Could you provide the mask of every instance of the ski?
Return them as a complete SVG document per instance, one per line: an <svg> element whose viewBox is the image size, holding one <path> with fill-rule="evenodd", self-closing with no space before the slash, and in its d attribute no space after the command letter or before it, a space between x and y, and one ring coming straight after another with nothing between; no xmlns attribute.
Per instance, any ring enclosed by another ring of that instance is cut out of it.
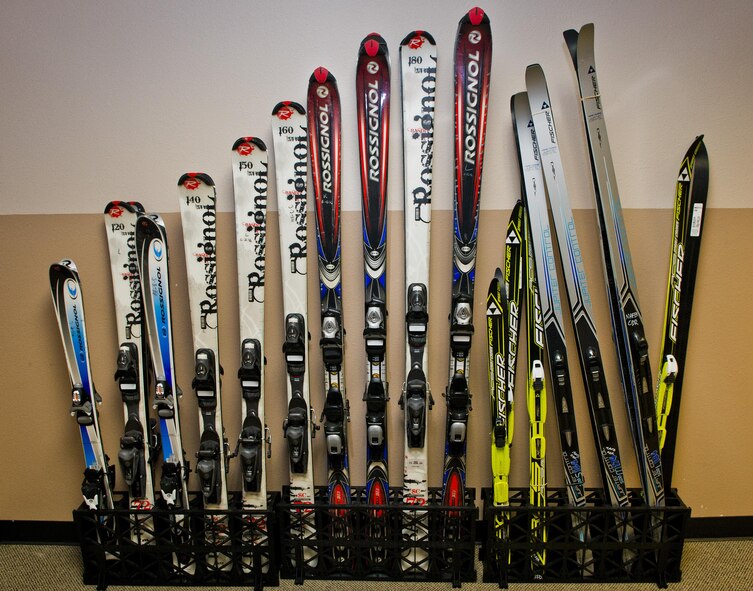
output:
<svg viewBox="0 0 753 591"><path fill-rule="evenodd" d="M498 507L508 507L509 503L510 449L512 439L513 416L508 394L507 348L509 336L508 327L508 308L507 293L503 272L497 268L488 288L486 305L488 380L491 408L491 457L493 506ZM509 526L507 513L500 512L495 514L494 527L496 537L500 540L509 540ZM497 556L497 561L508 560L509 557Z"/></svg>
<svg viewBox="0 0 753 591"><path fill-rule="evenodd" d="M437 59L436 45L432 36L424 31L412 31L400 43L400 62L403 138L406 317L406 374L400 402L404 415L403 503L419 508L429 503L427 442L428 412L434 404L427 378L429 353L427 343L433 148ZM402 571L428 571L429 552L418 544L428 541L428 517L425 513L406 511L403 522L403 536L410 540L409 549L403 552Z"/></svg>
<svg viewBox="0 0 753 591"><path fill-rule="evenodd" d="M276 182L279 223L285 339L283 349L287 372L288 415L283 424L284 436L288 443L290 475L290 502L296 505L309 506L314 504L314 490L311 440L316 428L310 402L308 376L307 283L307 186L308 164L307 122L305 110L300 104L293 102L279 102L272 111L272 130L276 164ZM314 510L303 508L293 516L292 530L302 540L313 539L316 534ZM314 548L305 545L300 558L295 559L296 567L301 568L305 565L315 567L318 561Z"/></svg>
<svg viewBox="0 0 753 591"><path fill-rule="evenodd" d="M80 278L75 263L67 258L49 267L49 274L52 297L64 350L71 384L72 405L71 412L79 426L85 462L84 478L81 489L85 506L92 511L113 509L114 467L109 465L109 459L103 448L99 422L98 405L102 400L93 385Z"/></svg>
<svg viewBox="0 0 753 591"><path fill-rule="evenodd" d="M447 409L442 501L445 506L461 506L465 503L467 429L471 400L469 385L469 361L473 331L473 304L479 206L492 55L492 39L489 19L481 8L472 8L459 22L455 46L454 69L455 105L455 173L453 239L453 273L451 297L449 382L445 394ZM450 540L455 529L448 523L446 534Z"/></svg>
<svg viewBox="0 0 753 591"><path fill-rule="evenodd" d="M345 389L343 359L343 327L341 291L341 243L340 239L341 201L341 107L336 78L322 66L314 71L309 80L307 100L309 142L315 202L315 213L320 291L320 346L323 356L325 401L322 415L326 444L328 472L328 505L348 505L351 501L347 429L349 410ZM347 539L351 532L350 518L345 510L330 511L329 533L332 539ZM332 546L334 557L337 562L346 562L352 550L346 544Z"/></svg>
<svg viewBox="0 0 753 591"><path fill-rule="evenodd" d="M523 212L523 255L526 263L524 286L526 293L527 359L527 377L526 402L529 419L529 504L542 510L532 514L529 526L534 548L531 557L531 566L534 579L542 579L546 563L546 544L548 537L548 530L544 511L546 507L546 442L545 437L546 407L546 382L543 362L545 354L543 317L539 293L537 272L531 240L530 217L524 205Z"/></svg>
<svg viewBox="0 0 753 591"><path fill-rule="evenodd" d="M183 231L190 313L195 361L195 372L192 385L198 400L200 439L196 468L205 510L228 510L227 476L228 463L227 440L222 420L221 383L222 369L219 358L217 283L217 263L216 192L213 179L205 173L194 172L183 174L178 181L178 195ZM229 525L225 516L208 513L209 526L205 532L205 539L211 548L230 544ZM232 567L229 555L219 548L206 556L211 567L224 570Z"/></svg>
<svg viewBox="0 0 753 591"><path fill-rule="evenodd" d="M582 256L578 241L566 186L549 95L543 71L537 63L526 69L526 83L546 189L551 207L576 340L582 375L601 471L603 485L608 503L620 507L629 507L629 503L607 387ZM632 536L631 527L620 527L623 541ZM630 558L626 549L625 554L626 562Z"/></svg>
<svg viewBox="0 0 753 591"><path fill-rule="evenodd" d="M129 514L131 539L138 544L152 543L154 539L154 521L148 514L142 518L135 513L142 511L149 512L155 505L152 466L152 455L157 447L156 424L149 418L147 394L149 385L146 337L143 319L143 304L136 252L135 228L138 214L144 210L140 204L114 201L105 206L104 219L109 249L118 341L117 369L115 376L123 403L125 422L124 434L121 438L118 459L127 489L129 507L133 513Z"/></svg>
<svg viewBox="0 0 753 591"><path fill-rule="evenodd" d="M612 323L613 338L617 349L621 381L624 390L645 501L652 506L664 506L664 488L651 373L646 336L637 296L637 288L608 139L594 56L594 24L585 24L579 32L568 30L564 34L578 78L582 110L588 143L600 233L607 291ZM651 540L656 541L660 535L658 515L652 517Z"/></svg>
<svg viewBox="0 0 753 591"><path fill-rule="evenodd" d="M160 482L161 496L168 508L177 510L170 515L171 537L176 546L190 539L190 524L188 516L179 511L189 509L187 482L190 469L182 444L178 403L182 393L176 384L170 300L170 285L168 261L168 246L164 222L159 215L139 214L135 231L138 265L144 308L144 315L154 376L153 395L153 406L159 420L163 460ZM189 555L174 553L173 564L176 570L192 575L195 571L195 560Z"/></svg>
<svg viewBox="0 0 753 591"><path fill-rule="evenodd" d="M365 277L365 327L363 332L367 359L367 374L365 391L367 446L366 469L366 498L369 505L386 505L389 501L387 403L389 399L386 369L386 288L387 184L390 101L390 65L386 42L376 32L365 37L359 47L356 75L356 93L362 201L363 247ZM387 523L383 511L374 511L371 515L370 532L375 541L386 537ZM386 549L376 544L370 554L373 563L379 563L386 559Z"/></svg>
<svg viewBox="0 0 753 591"><path fill-rule="evenodd" d="M709 183L709 165L707 151L701 134L693 142L683 159L676 184L670 260L660 363L660 371L656 394L658 427L666 487L671 487L678 424L679 410L685 368L694 290L700 252L703 222Z"/></svg>
<svg viewBox="0 0 753 591"><path fill-rule="evenodd" d="M528 213L531 233L527 242L534 259L536 276L541 282L541 312L544 328L545 349L547 353L551 378L548 382L551 386L557 420L562 458L569 504L576 508L584 508L586 504L584 481L582 472L565 336L560 294L546 200L544 180L533 121L526 93L516 93L510 101L525 205ZM573 533L582 544L588 536L584 513L574 512L571 517ZM594 571L590 552L579 552L576 557L584 575ZM542 385L540 401L544 402L544 390Z"/></svg>
<svg viewBox="0 0 753 591"><path fill-rule="evenodd" d="M269 173L266 144L257 137L241 137L232 146L232 170L234 190L240 329L240 365L238 376L241 386L241 427L236 454L240 460L242 480L241 503L244 510L261 512L267 509L267 477L265 460L271 455L271 441L265 419L264 397L265 393L264 369L265 361L264 336L264 310L266 271L266 225ZM260 572L267 573L269 569L269 557L253 553L253 547L268 546L268 523L264 517L246 517L242 538L245 548L241 555L241 566L245 572L252 572L257 560L261 562Z"/></svg>

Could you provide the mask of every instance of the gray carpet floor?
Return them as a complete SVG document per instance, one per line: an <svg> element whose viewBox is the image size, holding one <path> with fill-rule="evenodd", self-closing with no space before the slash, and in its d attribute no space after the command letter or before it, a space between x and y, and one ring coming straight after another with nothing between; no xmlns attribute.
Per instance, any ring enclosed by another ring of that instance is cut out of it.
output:
<svg viewBox="0 0 753 591"><path fill-rule="evenodd" d="M74 546L12 545L0 545L0 591L56 591L93 590L94 586L86 586L81 583L82 566L79 548ZM683 582L669 584L670 591L753 591L753 539L735 540L690 540L686 542L683 554L682 566ZM296 587L291 581L283 580L278 588L282 591L304 589L308 591L358 591L367 589L386 591L451 591L451 586L446 583L409 583L349 581L345 582L307 580L303 587ZM540 591L651 591L658 588L653 583L631 584L511 584L510 590L532 589ZM178 587L161 587L109 586L112 591L165 591L181 589ZM462 589L466 591L493 591L497 585L478 583L464 583ZM227 587L205 587L204 589L232 589ZM477 569L480 578L482 565L478 564Z"/></svg>

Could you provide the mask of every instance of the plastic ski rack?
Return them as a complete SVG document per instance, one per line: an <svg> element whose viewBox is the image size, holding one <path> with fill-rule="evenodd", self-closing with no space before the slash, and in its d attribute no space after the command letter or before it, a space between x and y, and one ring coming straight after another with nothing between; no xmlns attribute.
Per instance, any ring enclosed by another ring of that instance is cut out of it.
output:
<svg viewBox="0 0 753 591"><path fill-rule="evenodd" d="M309 579L325 579L452 582L453 587L460 587L462 582L475 582L475 533L477 514L475 503L475 489L467 489L463 506L442 506L441 489L430 489L429 504L419 507L402 503L402 489L392 489L387 505L368 505L363 488L353 488L351 502L346 504L327 504L327 489L323 487L317 489L315 505L302 506L283 501L278 506L281 549L281 577L294 579L298 585ZM283 489L283 499L289 499L289 491ZM305 526L314 523L316 530Z"/></svg>
<svg viewBox="0 0 753 591"><path fill-rule="evenodd" d="M547 493L547 502L544 508L530 506L528 502L529 489L511 489L509 507L496 507L491 504L490 489L484 489L484 514L487 530L480 554L483 565L483 582L498 583L499 588L507 588L509 583L532 582L655 582L659 588L666 588L668 583L681 581L680 563L691 509L684 504L674 488L668 493L665 507L649 507L643 504L640 489L629 490L630 507L626 510L605 505L602 490L587 490L585 507L577 509L569 506L565 489L550 489ZM531 520L539 520L546 530L546 542L533 540ZM495 519L508 523L506 540L495 528ZM541 555L545 551L543 563L531 559L536 554Z"/></svg>
<svg viewBox="0 0 753 591"><path fill-rule="evenodd" d="M104 591L108 585L248 586L260 591L265 586L279 585L278 532L275 509L280 497L279 493L268 494L268 510L242 510L238 493L232 496L229 510L202 510L200 493L191 493L189 510L167 509L160 505L149 511L128 509L125 495L116 501L116 509L92 511L83 505L73 511L73 519L79 536L84 568L83 582Z"/></svg>

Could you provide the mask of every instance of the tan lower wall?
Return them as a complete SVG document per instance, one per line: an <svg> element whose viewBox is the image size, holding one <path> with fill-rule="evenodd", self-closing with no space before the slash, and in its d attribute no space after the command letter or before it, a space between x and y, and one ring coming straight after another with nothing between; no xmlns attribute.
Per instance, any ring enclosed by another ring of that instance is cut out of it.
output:
<svg viewBox="0 0 753 591"><path fill-rule="evenodd" d="M69 415L69 383L49 291L48 264L65 257L75 259L82 278L95 384L104 400L101 411L104 442L111 458L115 459L123 426L122 410L113 376L117 348L108 255L101 215L0 215L3 257L0 299L5 319L0 348L3 370L2 397L0 519L37 520L67 520L80 501L82 459L76 427ZM674 484L696 516L753 515L751 459L753 452L753 400L748 391L753 314L748 313L753 285L749 271L753 253L747 237L753 222L752 209L718 209L707 212L677 450ZM447 379L451 211L434 212L430 292L430 376L435 402L429 425L430 485L441 485L445 408L442 395ZM352 483L364 484L364 406L362 400L365 360L361 336L363 301L360 212L343 214L344 313L347 332L346 381L351 408L350 441ZM656 369L665 293L670 217L670 210L630 210L625 212L642 307ZM286 406L284 365L281 358L282 320L277 223L272 217L268 235L266 412L273 439L273 456L267 467L269 488L278 491L287 478L286 446L280 430ZM233 448L240 428L240 390L236 376L238 364L238 319L233 217L229 212L219 216L219 274L224 421ZM389 275L390 475L393 486L399 486L402 478L402 414L397 403L404 373L403 314L402 212L391 212L389 222ZM637 470L618 381L593 210L575 212L596 314L628 485L638 486ZM170 245L177 374L185 393L181 408L185 447L193 465L198 442L198 414L190 386L193 368L182 243L178 214L166 215ZM469 434L468 485L476 488L490 485L488 400L482 330L476 332L472 361L473 408ZM478 326L488 283L501 259L508 211L483 211L480 226L476 305ZM599 476L575 354L571 361L584 472L589 486L599 486ZM322 375L317 343L318 308L315 257L310 257L311 384L313 405L319 414L323 399ZM527 485L527 421L522 374L519 370L512 486ZM547 425L548 483L554 487L563 483L554 410L550 407ZM326 463L321 435L314 439L316 483L325 483ZM239 467L233 462L230 475L231 489L240 488Z"/></svg>

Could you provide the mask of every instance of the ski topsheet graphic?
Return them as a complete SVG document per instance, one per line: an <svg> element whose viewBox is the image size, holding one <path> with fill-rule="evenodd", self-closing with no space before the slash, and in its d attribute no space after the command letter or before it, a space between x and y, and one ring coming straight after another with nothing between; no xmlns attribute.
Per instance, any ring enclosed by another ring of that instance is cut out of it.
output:
<svg viewBox="0 0 753 591"><path fill-rule="evenodd" d="M93 511L113 508L113 496L114 472L109 465L102 443L97 405L102 402L93 385L85 321L82 290L78 272L73 261L65 259L50 266L49 272L51 292L70 377L72 401L71 412L79 426L85 462L84 478L81 489L85 505Z"/></svg>
<svg viewBox="0 0 753 591"><path fill-rule="evenodd" d="M464 504L465 490L467 432L471 398L469 387L469 363L473 325L473 303L479 207L491 64L492 42L489 19L480 8L473 8L459 21L454 56L455 113L455 169L453 247L453 272L450 317L450 356L449 381L445 394L447 409L443 490L443 505L458 506ZM450 522L446 534L451 538L453 528Z"/></svg>
<svg viewBox="0 0 753 591"><path fill-rule="evenodd" d="M232 150L232 169L234 189L240 328L240 366L238 374L242 395L241 429L236 453L239 458L242 478L242 507L248 510L267 510L267 477L265 460L271 452L269 432L265 421L264 406L265 395L264 382L265 351L264 346L264 309L266 270L266 241L268 185L268 162L266 146L258 137L243 137L236 140ZM268 541L268 525L264 518L249 518L253 522L244 530L243 545L265 546ZM245 550L240 561L244 571L251 572L254 566L254 552ZM269 559L262 554L261 572L266 573L269 569Z"/></svg>
<svg viewBox="0 0 753 591"><path fill-rule="evenodd" d="M283 347L288 379L288 413L283 426L284 436L288 445L290 473L290 503L305 506L314 504L314 491L311 441L315 427L309 394L308 368L307 271L307 199L308 153L307 122L305 110L300 104L293 102L280 102L274 108L272 114L272 129L276 166L276 184L279 219L285 338ZM293 530L303 539L313 538L316 534L313 510L302 508L294 517ZM307 546L303 551L304 561L310 566L316 566L317 558L313 549Z"/></svg>
<svg viewBox="0 0 753 591"><path fill-rule="evenodd" d="M428 412L434 404L427 379L429 354L427 342L433 148L437 57L436 45L432 36L424 31L412 31L400 43L400 64L402 109L404 176L405 270L406 298L406 376L400 401L404 416L404 428L403 503L419 507L427 506L429 500L427 458ZM428 541L428 518L414 512L406 512L402 533L411 540L411 547L404 552L403 570L415 569L428 571L429 550L420 547L420 543Z"/></svg>
<svg viewBox="0 0 753 591"><path fill-rule="evenodd" d="M148 363L146 333L143 315L143 302L138 268L135 230L138 214L144 210L140 204L114 201L107 204L104 215L110 258L118 342L117 369L115 375L123 403L125 419L125 429L121 440L118 458L126 485L131 509L149 511L155 505L152 464L152 454L156 448L155 425L149 420L148 381ZM137 543L150 543L153 539L153 520L149 517L140 518L131 514L131 539Z"/></svg>
<svg viewBox="0 0 753 591"><path fill-rule="evenodd" d="M709 164L707 151L701 135L695 139L682 160L676 184L669 272L656 401L658 418L658 427L666 487L671 486L675 447L677 435L679 410L685 368L694 291L700 252L704 215L709 183Z"/></svg>
<svg viewBox="0 0 753 591"><path fill-rule="evenodd" d="M164 222L160 216L155 214L139 214L136 224L136 247L150 354L153 368L153 405L159 420L163 460L160 481L161 495L168 507L176 509L189 509L187 482L190 469L182 445L179 411L179 399L182 394L175 381L175 370L170 297L170 283L168 261L168 247ZM190 537L190 522L187 516L178 512L171 516L171 535L175 544L185 543ZM172 561L176 569L192 575L195 570L195 563L190 556L175 554Z"/></svg>
<svg viewBox="0 0 753 591"><path fill-rule="evenodd" d="M227 442L222 421L221 386L221 368L219 358L217 286L217 262L216 193L213 180L205 173L186 173L178 180L178 196L181 213L186 264L190 313L195 361L195 372L192 386L198 399L200 439L196 468L205 509L228 509L227 477ZM207 522L204 538L209 546L229 545L229 523L220 516L211 515ZM223 569L231 568L232 563L225 551L219 550L206 555L210 566Z"/></svg>
<svg viewBox="0 0 753 591"><path fill-rule="evenodd" d="M367 359L367 372L365 393L367 445L366 464L366 495L368 504L381 505L389 502L388 466L387 403L389 399L386 370L386 325L387 305L386 298L387 172L389 140L390 93L390 67L386 41L376 33L372 33L362 41L359 49L356 73L356 91L362 203L363 245L365 277L365 327L363 332ZM386 537L386 514L375 510L371 516L371 533L376 540ZM386 559L386 550L375 544L370 557L376 564Z"/></svg>
<svg viewBox="0 0 753 591"><path fill-rule="evenodd" d="M320 295L320 347L323 355L325 401L322 415L326 442L328 473L328 503L332 505L349 504L351 499L348 451L347 424L349 420L349 408L345 392L343 358L343 328L342 319L340 241L341 177L341 110L339 93L335 77L323 67L318 67L310 77L307 97L309 141L314 192ZM351 530L347 512L332 510L329 536L334 539L347 537ZM334 559L339 562L347 561L351 551L346 545L333 546Z"/></svg>

